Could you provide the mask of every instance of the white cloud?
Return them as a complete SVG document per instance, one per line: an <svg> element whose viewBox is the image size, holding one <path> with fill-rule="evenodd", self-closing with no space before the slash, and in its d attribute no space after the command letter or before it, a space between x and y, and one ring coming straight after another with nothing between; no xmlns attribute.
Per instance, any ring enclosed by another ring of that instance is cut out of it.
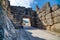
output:
<svg viewBox="0 0 60 40"><path fill-rule="evenodd" d="M27 8L32 6L30 5L33 4L34 0L9 0L11 5L15 5L13 6L17 5L15 6L22 6Z"/></svg>

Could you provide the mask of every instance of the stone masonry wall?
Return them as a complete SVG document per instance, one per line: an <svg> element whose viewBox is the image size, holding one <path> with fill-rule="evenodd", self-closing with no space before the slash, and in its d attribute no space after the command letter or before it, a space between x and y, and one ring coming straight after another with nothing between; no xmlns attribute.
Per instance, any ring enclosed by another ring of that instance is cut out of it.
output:
<svg viewBox="0 0 60 40"><path fill-rule="evenodd" d="M51 27L51 31L53 31L60 32L60 9L57 10L53 12L52 11L52 15L53 25Z"/></svg>
<svg viewBox="0 0 60 40"><path fill-rule="evenodd" d="M51 8L49 3L48 3L41 9L36 10L37 12L37 14L42 23L43 23L45 29L46 28L48 30L58 32L60 33L60 9L58 5L55 5L52 7Z"/></svg>

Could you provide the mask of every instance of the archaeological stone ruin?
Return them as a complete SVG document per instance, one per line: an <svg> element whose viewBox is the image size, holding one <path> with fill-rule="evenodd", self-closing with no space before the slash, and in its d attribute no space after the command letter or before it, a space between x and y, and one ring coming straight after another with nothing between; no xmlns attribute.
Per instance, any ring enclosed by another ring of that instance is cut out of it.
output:
<svg viewBox="0 0 60 40"><path fill-rule="evenodd" d="M56 4L52 7L51 7L49 2L44 5L41 9L37 6L36 7L36 11L32 10L32 8L28 8L17 6L11 6L9 1L7 0L0 0L0 16L1 14L0 19L0 30L1 28L3 32L1 36L5 38L7 40L13 40L11 39L15 40L17 36L15 30L15 29L17 26L19 30L19 26L23 26L23 20L21 19L25 18L29 18L30 20L31 26L34 27L41 29L45 29L51 31L60 33L60 6ZM3 34L4 33L4 36L2 36ZM12 30L13 30L13 31L12 32ZM4 32L4 31L5 31L6 32ZM7 39L7 37L8 37L8 38Z"/></svg>
<svg viewBox="0 0 60 40"><path fill-rule="evenodd" d="M36 10L37 14L39 18L43 24L45 29L52 31L59 32L60 34L60 6L58 5L57 4L52 7L51 7L49 2L47 3L40 9L37 5Z"/></svg>

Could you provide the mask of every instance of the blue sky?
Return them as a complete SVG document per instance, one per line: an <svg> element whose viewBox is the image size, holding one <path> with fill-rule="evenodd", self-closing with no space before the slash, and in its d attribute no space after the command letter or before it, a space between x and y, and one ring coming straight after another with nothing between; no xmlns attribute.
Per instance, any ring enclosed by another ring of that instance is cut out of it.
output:
<svg viewBox="0 0 60 40"><path fill-rule="evenodd" d="M55 4L59 4L60 6L60 0L35 0L36 3L41 9L42 7L46 2L50 2L50 5L53 6ZM34 11L36 7L35 6L37 5L33 4L35 5L31 5L33 9ZM34 7L35 7L35 8L34 9Z"/></svg>
<svg viewBox="0 0 60 40"><path fill-rule="evenodd" d="M29 8L32 8L34 11L36 7L36 3L41 9L42 7L46 2L50 2L51 6L53 6L55 4L60 4L60 0L9 0L11 5L16 6L22 6L27 8L31 7Z"/></svg>

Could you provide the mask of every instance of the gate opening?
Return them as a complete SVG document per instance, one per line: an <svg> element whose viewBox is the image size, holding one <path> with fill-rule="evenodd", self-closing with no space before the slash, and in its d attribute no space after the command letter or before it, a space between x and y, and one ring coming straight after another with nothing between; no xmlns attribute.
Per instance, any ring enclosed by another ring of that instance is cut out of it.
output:
<svg viewBox="0 0 60 40"><path fill-rule="evenodd" d="M31 26L31 23L30 18L23 18L23 26Z"/></svg>

